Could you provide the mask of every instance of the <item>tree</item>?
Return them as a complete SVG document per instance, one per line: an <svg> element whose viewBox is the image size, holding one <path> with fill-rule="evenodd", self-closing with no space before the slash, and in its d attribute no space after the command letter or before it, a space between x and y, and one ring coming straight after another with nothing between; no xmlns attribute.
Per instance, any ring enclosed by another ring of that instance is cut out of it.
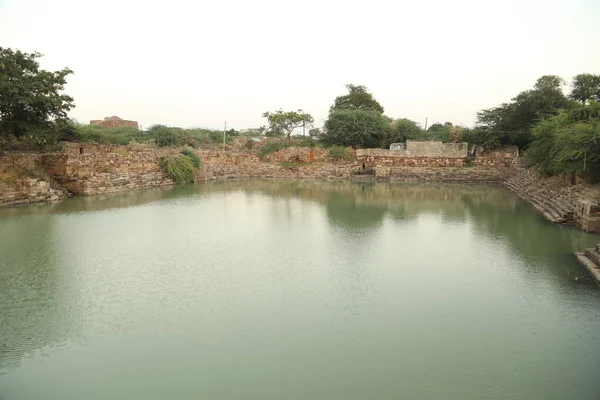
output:
<svg viewBox="0 0 600 400"><path fill-rule="evenodd" d="M383 139L389 134L390 120L377 111L370 109L338 109L330 112L329 117L325 124L326 131L322 139L324 143L331 145L349 146L366 148L381 147Z"/></svg>
<svg viewBox="0 0 600 400"><path fill-rule="evenodd" d="M385 143L383 143L383 147L389 147L390 143L404 142L409 139L416 139L422 132L422 130L417 122L411 120L406 118L401 118L396 120L392 123L389 136L386 139Z"/></svg>
<svg viewBox="0 0 600 400"><path fill-rule="evenodd" d="M333 104L330 109L330 112L341 109L362 110L373 110L382 114L384 111L383 107L374 99L373 95L369 92L365 86L349 84L345 86L348 90L348 94L336 97Z"/></svg>
<svg viewBox="0 0 600 400"><path fill-rule="evenodd" d="M525 153L531 164L537 165L542 172L552 175L556 174L573 173L582 174L594 182L600 178L600 103L594 102L589 104L566 110L562 110L556 115L545 119L533 127L532 131L534 139Z"/></svg>
<svg viewBox="0 0 600 400"><path fill-rule="evenodd" d="M505 103L498 107L484 109L477 113L477 126L480 132L486 131L486 135L495 134L498 138L498 142L502 145L516 145L522 148L531 142L532 138L530 130L533 125L545 118L557 114L558 110L569 107L569 101L561 90L561 86L564 82L559 76L547 75L538 79L533 89L524 91L520 93L508 103Z"/></svg>
<svg viewBox="0 0 600 400"><path fill-rule="evenodd" d="M286 112L279 110L274 113L268 112L263 113L263 118L267 118L269 128L266 132L266 136L282 138L285 137L289 140L292 133L296 128L307 126L309 127L314 121L313 117L309 114L304 112L300 108L299 110Z"/></svg>
<svg viewBox="0 0 600 400"><path fill-rule="evenodd" d="M435 123L431 125L427 128L427 131L437 131L442 130L444 129L444 125L436 122L437 123Z"/></svg>
<svg viewBox="0 0 600 400"><path fill-rule="evenodd" d="M57 134L56 127L53 122L67 119L67 112L74 106L72 97L61 93L66 83L66 77L74 72L67 68L53 72L40 69L37 59L41 57L40 53L28 53L0 47L0 137L7 139L11 137L21 138L26 136L41 144L46 144Z"/></svg>
<svg viewBox="0 0 600 400"><path fill-rule="evenodd" d="M440 140L444 142L450 141L450 133L454 125L450 122L446 122L443 124L439 123L435 123L430 126L422 137L428 140Z"/></svg>
<svg viewBox="0 0 600 400"><path fill-rule="evenodd" d="M576 75L573 79L569 98L576 101L580 101L583 105L589 100L600 101L600 75L597 75L586 73Z"/></svg>

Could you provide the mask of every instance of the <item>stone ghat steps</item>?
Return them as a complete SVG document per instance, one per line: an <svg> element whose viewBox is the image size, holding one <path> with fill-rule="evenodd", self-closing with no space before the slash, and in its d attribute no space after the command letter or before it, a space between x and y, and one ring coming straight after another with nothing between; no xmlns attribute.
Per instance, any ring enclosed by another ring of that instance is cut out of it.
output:
<svg viewBox="0 0 600 400"><path fill-rule="evenodd" d="M574 218L575 200L570 196L558 191L551 190L538 187L531 182L525 174L518 174L504 182L504 185L529 203L548 220L553 223L570 224L574 224Z"/></svg>
<svg viewBox="0 0 600 400"><path fill-rule="evenodd" d="M597 245L597 248L585 249L585 252L579 252L575 254L580 263L585 266L599 284L600 282L600 251L600 245Z"/></svg>

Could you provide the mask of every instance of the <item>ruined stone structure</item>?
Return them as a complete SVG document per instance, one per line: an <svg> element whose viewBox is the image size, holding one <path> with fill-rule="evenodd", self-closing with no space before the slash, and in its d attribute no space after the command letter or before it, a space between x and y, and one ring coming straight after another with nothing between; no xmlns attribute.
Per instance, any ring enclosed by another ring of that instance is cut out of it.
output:
<svg viewBox="0 0 600 400"><path fill-rule="evenodd" d="M102 120L91 120L89 124L100 126L106 128L127 127L131 127L138 128L139 126L137 121L124 120L116 116L112 116L106 118Z"/></svg>

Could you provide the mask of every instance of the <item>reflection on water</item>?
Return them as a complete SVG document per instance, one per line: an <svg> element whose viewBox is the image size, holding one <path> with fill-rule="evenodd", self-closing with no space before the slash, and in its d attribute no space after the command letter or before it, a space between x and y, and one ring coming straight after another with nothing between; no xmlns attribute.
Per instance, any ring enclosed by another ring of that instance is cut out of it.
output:
<svg viewBox="0 0 600 400"><path fill-rule="evenodd" d="M131 398L379 398L491 398L600 399L594 378L599 354L596 340L600 325L600 292L595 285L576 285L568 277L587 273L573 258L573 252L594 244L598 238L575 229L550 225L504 187L480 185L360 182L258 181L218 182L97 197L75 197L59 203L0 209L0 399Z"/></svg>

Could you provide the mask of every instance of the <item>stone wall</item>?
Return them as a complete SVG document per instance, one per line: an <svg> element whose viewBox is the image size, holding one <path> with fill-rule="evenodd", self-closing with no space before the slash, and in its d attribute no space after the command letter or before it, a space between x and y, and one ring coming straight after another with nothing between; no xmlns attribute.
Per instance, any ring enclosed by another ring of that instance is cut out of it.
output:
<svg viewBox="0 0 600 400"><path fill-rule="evenodd" d="M500 182L510 174L511 169L506 167L502 158L483 158L466 166L468 159L452 157L417 157L413 158L389 156L389 150L370 150L368 154L381 154L385 156L354 157L354 151L349 149L349 160L331 161L328 149L302 148L286 148L271 154L261 161L254 151L247 150L229 151L210 149L195 150L203 162L196 176L196 181L243 178L342 179L372 177L383 179L416 181L485 182ZM63 153L21 156L19 164L30 170L35 166L40 173L15 185L10 188L4 182L0 194L3 204L16 204L21 202L44 201L62 197L70 193L78 195L96 195L174 184L160 169L157 162L160 157L177 155L181 149L160 148L144 145L128 146L79 144L69 143ZM9 165L15 162L6 154L0 165Z"/></svg>
<svg viewBox="0 0 600 400"><path fill-rule="evenodd" d="M111 193L135 189L169 185L174 182L160 171L157 161L159 157L178 154L179 149L164 149L147 146L135 147L111 145L90 145L70 144L64 153L44 155L42 159L42 163L51 177L70 192L79 195L91 195Z"/></svg>
<svg viewBox="0 0 600 400"><path fill-rule="evenodd" d="M398 158L402 157L433 158L466 158L468 155L468 143L448 143L429 141L412 141L408 140L404 147L394 143L393 150L377 149L365 149L357 150L357 157L369 156L378 157L393 157Z"/></svg>
<svg viewBox="0 0 600 400"><path fill-rule="evenodd" d="M466 165L466 158L431 157L412 157L396 156L388 154L380 156L359 156L357 161L366 163L364 165L372 166L376 168L381 167L401 166L418 167L458 167Z"/></svg>
<svg viewBox="0 0 600 400"><path fill-rule="evenodd" d="M456 167L446 166L442 168L434 166L423 166L421 167L377 167L375 171L377 179L388 179L394 181L426 181L449 182L468 182L491 183L501 183L510 176L513 170L502 168L468 167Z"/></svg>
<svg viewBox="0 0 600 400"><path fill-rule="evenodd" d="M589 200L579 199L575 207L574 216L574 220L577 226L584 231L596 233L600 233L600 206L597 198L595 202Z"/></svg>
<svg viewBox="0 0 600 400"><path fill-rule="evenodd" d="M468 143L447 143L428 141L415 141L407 140L405 153L407 157L434 157L461 158L467 157L468 153Z"/></svg>
<svg viewBox="0 0 600 400"><path fill-rule="evenodd" d="M491 168L511 168L516 165L518 158L518 150L511 148L502 149L492 152L479 153L481 155L474 157L466 157L466 147L461 146L457 146L455 151L448 153L451 155L422 157L408 156L408 151L397 150L373 149L362 149L356 150L356 156L359 162L365 164L365 167L374 168L378 166L384 166L388 167L395 166L430 167L449 167L472 166ZM421 144L431 142L407 142L407 146L417 143ZM450 143L447 145L464 145L461 143ZM457 153L462 155L456 158Z"/></svg>
<svg viewBox="0 0 600 400"><path fill-rule="evenodd" d="M51 179L41 165L42 156L40 154L26 153L6 153L0 155L0 206L52 201L60 199L69 195L68 191L63 188Z"/></svg>

